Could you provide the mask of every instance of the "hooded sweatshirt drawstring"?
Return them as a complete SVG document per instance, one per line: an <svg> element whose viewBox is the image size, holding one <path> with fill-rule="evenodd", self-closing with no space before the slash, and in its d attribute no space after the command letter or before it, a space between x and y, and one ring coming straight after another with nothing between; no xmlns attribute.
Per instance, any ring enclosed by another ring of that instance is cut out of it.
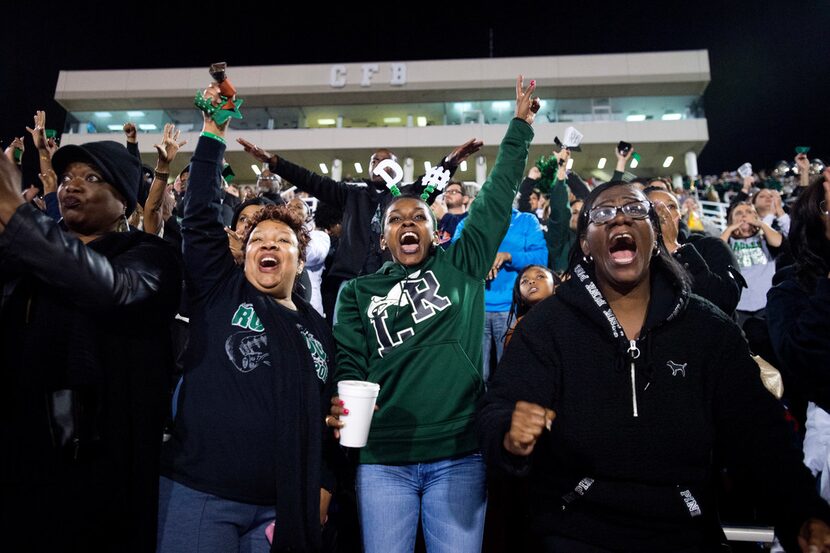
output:
<svg viewBox="0 0 830 553"><path fill-rule="evenodd" d="M633 417L638 417L637 395L636 382L636 373L635 360L640 357L640 351L637 346L636 340L630 340L627 352L630 358L630 376L632 395L632 413Z"/></svg>

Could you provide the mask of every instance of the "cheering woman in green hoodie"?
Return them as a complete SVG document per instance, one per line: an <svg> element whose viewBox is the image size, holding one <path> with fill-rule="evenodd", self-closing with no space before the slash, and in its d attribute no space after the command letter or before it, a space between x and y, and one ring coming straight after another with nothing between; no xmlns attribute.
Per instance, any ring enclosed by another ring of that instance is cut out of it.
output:
<svg viewBox="0 0 830 553"><path fill-rule="evenodd" d="M334 380L360 380L380 383L379 409L374 415L367 445L360 450L357 477L357 493L365 552L412 552L420 513L428 552L480 552L486 504L485 465L478 449L474 427L476 402L483 393L481 341L484 323L484 278L494 267L498 247L509 226L512 205L526 162L538 100L533 98L535 82L524 88L521 76L516 85L517 109L501 145L494 169L471 210L462 236L446 251L437 247L437 225L428 205L418 196L396 196L384 210L381 247L390 251L392 259L376 273L354 279L343 288L334 332L338 348L338 369ZM337 418L348 410L335 396L327 423L336 430L344 424Z"/></svg>

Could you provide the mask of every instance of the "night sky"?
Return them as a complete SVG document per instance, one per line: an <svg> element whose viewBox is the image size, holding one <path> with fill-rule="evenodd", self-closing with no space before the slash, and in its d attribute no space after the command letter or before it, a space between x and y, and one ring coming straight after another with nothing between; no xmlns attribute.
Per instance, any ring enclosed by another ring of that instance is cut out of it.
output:
<svg viewBox="0 0 830 553"><path fill-rule="evenodd" d="M101 3L87 7L66 7L47 12L30 7L11 7L11 17L3 17L3 54L0 58L0 92L4 105L0 121L0 138L5 146L14 134L23 134L36 109L47 108L49 128L63 129L64 112L52 99L59 69L109 69L207 66L220 58L234 65L260 65L473 58L495 57L582 54L698 49L709 49L711 82L704 96L710 139L698 161L704 175L734 169L747 160L756 168L769 167L780 158L792 161L794 145L812 146L810 156L830 160L830 2L665 2L644 7L641 3L621 2L616 10L607 3L577 2L533 11L534 3L448 4L436 10L418 3L419 11L434 17L426 22L382 9L383 4L372 4L362 13L355 2L338 14L319 9L304 14L283 12L284 2L273 2L270 10L238 8L220 31L215 12L193 16L194 9L175 8L166 14L150 3ZM528 12L523 18L515 13L525 5ZM120 24L117 17L130 17Z"/></svg>

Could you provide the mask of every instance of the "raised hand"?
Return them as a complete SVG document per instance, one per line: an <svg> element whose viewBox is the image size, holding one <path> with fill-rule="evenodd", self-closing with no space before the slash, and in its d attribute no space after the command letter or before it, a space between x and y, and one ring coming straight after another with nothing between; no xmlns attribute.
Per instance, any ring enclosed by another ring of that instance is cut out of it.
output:
<svg viewBox="0 0 830 553"><path fill-rule="evenodd" d="M158 154L158 160L156 169L160 171L167 169L175 158L179 149L188 142L185 140L179 142L180 131L176 129L174 124L169 123L164 125L161 144L154 144Z"/></svg>
<svg viewBox="0 0 830 553"><path fill-rule="evenodd" d="M46 122L46 116L45 111L38 110L34 116L34 128L29 128L27 125L26 129L31 135L36 149L40 152L50 152L49 144L45 134Z"/></svg>
<svg viewBox="0 0 830 553"><path fill-rule="evenodd" d="M532 80L527 88L524 88L522 74L517 77L516 90L516 106L515 117L525 120L528 124L532 125L535 119L535 115L538 111L540 107L539 99L531 97L536 85L535 80Z"/></svg>
<svg viewBox="0 0 830 553"><path fill-rule="evenodd" d="M4 153L9 161L13 163L19 163L15 158L14 150L19 149L21 152L21 156L22 158L22 153L25 149L23 137L15 137L10 144L6 149Z"/></svg>
<svg viewBox="0 0 830 553"><path fill-rule="evenodd" d="M634 147L629 148L627 154L622 154L616 146L614 150L617 161L616 160L615 170L622 173L626 172L626 167L630 159L634 152Z"/></svg>
<svg viewBox="0 0 830 553"><path fill-rule="evenodd" d="M22 192L22 196L25 202L28 203L32 201L38 195L39 189L33 185L30 185L27 189Z"/></svg>
<svg viewBox="0 0 830 553"><path fill-rule="evenodd" d="M557 179L564 180L567 176L567 163L571 156L571 152L569 148L562 147L559 152L553 152L553 155L558 159Z"/></svg>
<svg viewBox="0 0 830 553"><path fill-rule="evenodd" d="M218 136L223 137L225 132L228 127L230 120L225 121L222 125L217 124L208 113L203 112L203 120L204 118L203 130L217 135ZM211 104L215 106L221 105L223 102L221 98L221 91L218 83L212 82L202 93L203 97L210 100Z"/></svg>
<svg viewBox="0 0 830 553"><path fill-rule="evenodd" d="M671 212L668 207L664 202L658 201L654 203L660 221L661 231L663 238L664 244L670 253L674 253L680 246L677 241L678 233L678 227L675 223L672 218Z"/></svg>
<svg viewBox="0 0 830 553"><path fill-rule="evenodd" d="M810 163L809 159L807 155L802 153L795 156L795 162L799 170L799 174L805 173L809 175Z"/></svg>
<svg viewBox="0 0 830 553"><path fill-rule="evenodd" d="M244 262L243 240L244 238L241 234L236 232L229 227L225 227L225 231L228 236L229 242L229 247L235 261L240 265Z"/></svg>
<svg viewBox="0 0 830 553"><path fill-rule="evenodd" d="M615 155L618 161L623 161L625 164L630 159L634 151L633 147L628 149L627 154L622 154L616 146L614 150Z"/></svg>
<svg viewBox="0 0 830 553"><path fill-rule="evenodd" d="M123 126L123 132L125 133L126 139L128 143L137 143L137 129L135 124L131 122L126 122Z"/></svg>
<svg viewBox="0 0 830 553"><path fill-rule="evenodd" d="M457 166L471 155L480 150L484 142L473 138L462 144L457 147L446 157L446 161L452 165Z"/></svg>
<svg viewBox="0 0 830 553"><path fill-rule="evenodd" d="M13 161L4 158L0 156L0 230L4 230L5 226L16 210L24 201L21 191L21 174L19 170L15 165Z"/></svg>
<svg viewBox="0 0 830 553"><path fill-rule="evenodd" d="M55 138L47 138L47 149L48 155L50 160L59 147L59 146Z"/></svg>
<svg viewBox="0 0 830 553"><path fill-rule="evenodd" d="M531 454L540 436L545 429L550 430L552 423L556 416L554 411L533 403L518 401L515 406L512 416L510 429L505 435L503 442L504 447L510 454L521 456L527 456Z"/></svg>
<svg viewBox="0 0 830 553"><path fill-rule="evenodd" d="M278 160L277 155L271 155L270 153L242 138L237 138L238 143L243 146L244 151L260 162L269 163L269 166L275 165Z"/></svg>
<svg viewBox="0 0 830 553"><path fill-rule="evenodd" d="M773 201L773 211L776 217L782 217L785 213L783 209L781 195L777 190L771 190Z"/></svg>

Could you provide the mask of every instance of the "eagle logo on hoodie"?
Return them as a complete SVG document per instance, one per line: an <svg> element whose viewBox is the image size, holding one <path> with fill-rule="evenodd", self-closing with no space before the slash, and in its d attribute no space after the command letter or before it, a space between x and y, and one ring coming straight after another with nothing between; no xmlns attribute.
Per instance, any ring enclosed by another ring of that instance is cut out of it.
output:
<svg viewBox="0 0 830 553"><path fill-rule="evenodd" d="M440 284L432 271L428 270L422 276L419 269L394 285L385 296L372 296L367 312L367 316L374 328L379 346L378 351L381 357L396 347L415 334L414 328L410 326L396 332L394 338L388 326L388 320L391 311L394 326L398 319L400 310L407 308L411 311L412 320L416 324L431 318L438 312L442 311L452 304L448 297L439 295Z"/></svg>

